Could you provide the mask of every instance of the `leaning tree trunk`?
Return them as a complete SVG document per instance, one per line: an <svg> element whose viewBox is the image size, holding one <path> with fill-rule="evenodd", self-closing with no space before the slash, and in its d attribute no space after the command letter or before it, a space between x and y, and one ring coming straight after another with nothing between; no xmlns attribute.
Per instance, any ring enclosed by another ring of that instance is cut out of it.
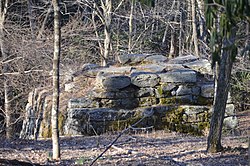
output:
<svg viewBox="0 0 250 166"><path fill-rule="evenodd" d="M52 137L53 155L53 159L58 160L60 157L59 135L58 123L59 103L59 64L60 60L61 40L60 23L59 2L58 0L53 0L52 3L53 3L54 11L54 48L53 67L53 92L52 111L51 115L52 133Z"/></svg>
<svg viewBox="0 0 250 166"><path fill-rule="evenodd" d="M207 151L211 153L220 152L223 148L221 142L221 136L225 111L228 95L229 88L230 84L229 85L230 80L232 67L233 63L231 51L229 50L224 49L222 53L222 55L216 74L218 74L218 77L216 77L215 82L215 93L213 109L213 113L212 118L210 124L210 130L207 143ZM224 47L225 48L229 46L229 42L225 40L223 45Z"/></svg>

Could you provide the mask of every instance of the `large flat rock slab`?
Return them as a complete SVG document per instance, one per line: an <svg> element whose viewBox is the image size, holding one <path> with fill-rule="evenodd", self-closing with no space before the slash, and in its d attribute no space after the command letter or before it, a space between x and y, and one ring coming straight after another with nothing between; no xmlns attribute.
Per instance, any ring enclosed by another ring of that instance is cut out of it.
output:
<svg viewBox="0 0 250 166"><path fill-rule="evenodd" d="M106 75L105 73L99 73L97 77L96 78L96 85L102 88L111 90L115 90L122 89L130 85L131 84L131 80L130 77L123 75L108 75L110 74Z"/></svg>
<svg viewBox="0 0 250 166"><path fill-rule="evenodd" d="M184 70L177 70L164 73L162 73L158 74L161 80L161 83L171 83L175 82L182 83L195 83L197 80L197 75L195 71L183 69Z"/></svg>
<svg viewBox="0 0 250 166"><path fill-rule="evenodd" d="M153 87L158 84L160 79L159 78L157 74L146 72L136 72L131 74L131 82L132 84L137 86L140 87Z"/></svg>
<svg viewBox="0 0 250 166"><path fill-rule="evenodd" d="M169 64L183 64L188 62L192 62L198 60L198 57L193 55L186 55L184 56L180 56L175 58L168 61Z"/></svg>
<svg viewBox="0 0 250 166"><path fill-rule="evenodd" d="M145 58L149 56L148 54L121 54L123 55L119 55L118 58L119 63L124 64L136 64L142 62Z"/></svg>
<svg viewBox="0 0 250 166"><path fill-rule="evenodd" d="M207 74L211 75L213 74L211 64L208 60L204 59L199 60L191 62L185 63L182 65L191 69L201 73L202 74Z"/></svg>
<svg viewBox="0 0 250 166"><path fill-rule="evenodd" d="M152 55L147 57L142 61L145 63L151 63L149 64L154 63L152 64L162 63L167 61L167 57L162 55Z"/></svg>

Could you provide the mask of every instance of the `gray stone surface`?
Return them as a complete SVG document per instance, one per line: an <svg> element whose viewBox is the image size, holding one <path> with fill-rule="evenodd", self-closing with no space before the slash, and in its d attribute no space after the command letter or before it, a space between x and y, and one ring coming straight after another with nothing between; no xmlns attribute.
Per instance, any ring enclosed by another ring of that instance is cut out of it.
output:
<svg viewBox="0 0 250 166"><path fill-rule="evenodd" d="M235 114L235 108L234 104L228 104L227 103L225 112L227 116L234 116Z"/></svg>
<svg viewBox="0 0 250 166"><path fill-rule="evenodd" d="M210 111L210 107L208 106L201 106L187 105L182 105L184 106L180 106L180 108L184 109L185 114L189 115L194 114L196 115L197 114L204 112L208 112Z"/></svg>
<svg viewBox="0 0 250 166"><path fill-rule="evenodd" d="M146 64L144 65L136 66L136 70L147 72L151 72L156 73L163 72L165 68L165 66L156 64Z"/></svg>
<svg viewBox="0 0 250 166"><path fill-rule="evenodd" d="M196 82L197 80L196 76L196 72L195 71L185 70L176 70L174 71L163 73L158 74L161 79L161 82L164 83L175 82L180 83L189 83Z"/></svg>
<svg viewBox="0 0 250 166"><path fill-rule="evenodd" d="M80 108L82 109L77 108L79 109L69 109L68 111L66 123L64 127L64 134L68 135L75 134L73 135L86 134L94 134L95 132L102 133L106 131L110 125L109 126L109 122L115 121L118 120L124 120L133 117L135 113L135 111L123 110L116 110L108 108L96 108L88 109Z"/></svg>
<svg viewBox="0 0 250 166"><path fill-rule="evenodd" d="M149 56L142 61L145 63L156 63L154 64L165 62L167 61L167 57L162 55L153 55Z"/></svg>
<svg viewBox="0 0 250 166"><path fill-rule="evenodd" d="M130 85L131 83L130 77L123 75L101 75L103 76L98 76L96 79L96 83L101 87L105 89L115 90L124 88Z"/></svg>
<svg viewBox="0 0 250 166"><path fill-rule="evenodd" d="M139 106L142 107L150 106L158 104L157 103L157 99L154 97L143 97L139 99Z"/></svg>
<svg viewBox="0 0 250 166"><path fill-rule="evenodd" d="M231 129L235 129L238 124L238 120L236 116L232 116L224 118L223 125L227 128Z"/></svg>
<svg viewBox="0 0 250 166"><path fill-rule="evenodd" d="M212 75L213 74L211 64L208 60L204 59L199 60L191 62L185 63L182 65L191 69L201 73L204 74L208 74Z"/></svg>
<svg viewBox="0 0 250 166"><path fill-rule="evenodd" d="M137 86L140 87L152 87L156 86L159 82L159 78L157 74L145 72L140 72L138 73L132 73L131 78L131 82L132 84Z"/></svg>
<svg viewBox="0 0 250 166"><path fill-rule="evenodd" d="M64 89L66 92L70 92L74 90L75 88L75 83L73 82L69 83L67 83L64 85Z"/></svg>
<svg viewBox="0 0 250 166"><path fill-rule="evenodd" d="M83 71L94 69L99 68L101 67L97 64L87 63L82 66L82 71Z"/></svg>
<svg viewBox="0 0 250 166"><path fill-rule="evenodd" d="M197 57L193 55L187 55L183 56L179 56L175 58L168 61L169 64L183 64L188 62L192 62L198 60L198 57Z"/></svg>
<svg viewBox="0 0 250 166"><path fill-rule="evenodd" d="M202 97L211 98L214 96L214 83L207 83L202 85L201 86L201 95Z"/></svg>
<svg viewBox="0 0 250 166"><path fill-rule="evenodd" d="M60 121L63 124L64 134L77 134L90 135L103 133L107 131L113 131L124 128L148 113L152 113L152 117L146 117L138 127L144 127L152 125L157 129L162 129L172 126L175 132L178 125L178 132L189 132L182 125L193 128L191 132L198 131L201 135L203 129L208 125L211 116L214 91L214 86L212 81L207 78L212 78L210 74L210 63L206 60L200 60L196 57L191 55L175 58L166 63L166 56L157 55L135 54L118 56L122 64L132 65L134 66L118 66L102 67L92 64L86 64L76 76L68 82L63 82L66 92L62 91L63 103L68 103L68 105L63 105L62 108ZM36 131L42 131L50 133L43 128L50 129L50 116L43 117L40 115L48 115L51 110L51 95L52 93L49 86L43 95L36 92L29 96L26 110L27 116L25 119L22 132L23 138L33 138ZM226 108L226 117L224 123L226 127L234 129L237 124L237 118L235 117L233 104L228 104ZM42 129L36 123L42 120ZM165 124L169 122L171 126ZM73 85L77 86L75 89ZM42 97L47 95L48 97Z"/></svg>
<svg viewBox="0 0 250 166"><path fill-rule="evenodd" d="M150 56L146 54L123 54L118 56L118 61L122 64L128 64L126 63L134 64L142 62L147 56Z"/></svg>
<svg viewBox="0 0 250 166"><path fill-rule="evenodd" d="M153 88L148 87L150 88L140 88L136 93L136 97L150 97L148 96L154 97L155 95L155 89Z"/></svg>
<svg viewBox="0 0 250 166"><path fill-rule="evenodd" d="M176 91L176 95L178 96L183 95L192 94L192 88L188 87L184 85L180 85Z"/></svg>
<svg viewBox="0 0 250 166"><path fill-rule="evenodd" d="M98 102L94 100L89 98L84 98L84 97L82 98L70 99L68 103L68 108L88 108L99 107L99 103Z"/></svg>
<svg viewBox="0 0 250 166"><path fill-rule="evenodd" d="M105 107L108 108L115 108L120 109L118 108L125 109L133 109L139 106L139 102L137 98L124 98L122 99L103 99L100 101L100 105L105 108Z"/></svg>
<svg viewBox="0 0 250 166"><path fill-rule="evenodd" d="M163 63L158 64L164 66L165 70L166 71L170 71L182 69L185 69L183 65L181 64L175 64Z"/></svg>
<svg viewBox="0 0 250 166"><path fill-rule="evenodd" d="M115 75L113 74L118 74L123 75L130 74L131 71L133 67L129 66L123 66L119 67L111 66L112 67L104 68L103 68L99 70L107 74L111 74Z"/></svg>
<svg viewBox="0 0 250 166"><path fill-rule="evenodd" d="M157 99L158 98L166 97L170 96L172 91L176 91L174 89L178 88L177 87L177 85L172 83L166 83L168 84L163 84L159 86L157 86L155 91Z"/></svg>

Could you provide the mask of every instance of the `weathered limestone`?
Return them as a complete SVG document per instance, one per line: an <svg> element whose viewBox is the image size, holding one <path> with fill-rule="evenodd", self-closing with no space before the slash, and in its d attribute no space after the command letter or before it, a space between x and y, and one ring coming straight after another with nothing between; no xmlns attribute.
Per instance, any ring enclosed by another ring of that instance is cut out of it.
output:
<svg viewBox="0 0 250 166"><path fill-rule="evenodd" d="M168 63L171 64L182 64L190 62L194 62L194 61L198 60L198 57L193 55L186 55L184 56L180 56L170 60L169 61Z"/></svg>
<svg viewBox="0 0 250 166"><path fill-rule="evenodd" d="M201 96L203 97L210 98L214 96L214 83L211 83L207 84L203 84L201 87Z"/></svg>
<svg viewBox="0 0 250 166"><path fill-rule="evenodd" d="M160 73L159 76L160 78L162 83L176 82L176 83L180 82L181 83L185 83L196 82L197 80L196 76L196 72L191 70L181 69L180 70L170 71L172 72Z"/></svg>
<svg viewBox="0 0 250 166"><path fill-rule="evenodd" d="M131 81L130 77L123 75L101 75L103 76L98 76L96 81L97 85L101 87L102 88L107 89L111 89L116 90L124 88L130 85Z"/></svg>
<svg viewBox="0 0 250 166"><path fill-rule="evenodd" d="M167 57L162 55L154 55L146 57L143 61L145 63L151 63L155 64L165 62L167 61Z"/></svg>
<svg viewBox="0 0 250 166"><path fill-rule="evenodd" d="M212 75L212 69L211 64L208 60L204 59L200 59L202 60L193 61L193 62L184 63L183 66L187 67L203 74L208 74Z"/></svg>
<svg viewBox="0 0 250 166"><path fill-rule="evenodd" d="M137 73L132 73L131 78L131 82L132 84L137 86L140 87L153 87L159 83L159 78L157 74L145 72L137 72L139 73L135 72Z"/></svg>
<svg viewBox="0 0 250 166"><path fill-rule="evenodd" d="M118 61L122 64L124 64L129 63L134 64L138 63L142 61L147 57L150 55L144 54L124 54L119 56L118 57Z"/></svg>
<svg viewBox="0 0 250 166"><path fill-rule="evenodd" d="M61 134L69 135L80 134L86 135L99 134L108 131L113 131L123 129L137 121L149 112L153 115L146 118L138 127L154 126L155 129L168 129L180 132L203 135L209 126L209 122L212 112L211 107L213 103L214 89L214 84L211 80L212 76L209 69L210 67L207 60L201 60L194 56L190 55L179 57L166 62L167 57L159 55L129 54L119 56L119 60L121 64L132 65L130 66L111 66L106 68L88 64L74 77L72 82L65 83L65 92L61 93L64 98L61 113L59 117ZM39 95L29 96L27 110L27 117L22 132L22 138L33 138L38 135L48 137L51 135L50 130L50 112L49 97L43 98L43 107L37 107ZM237 124L237 119L234 115L234 104L228 104L226 110L226 117L224 121L225 126L230 129L234 128ZM36 124L38 120L42 123L40 126Z"/></svg>

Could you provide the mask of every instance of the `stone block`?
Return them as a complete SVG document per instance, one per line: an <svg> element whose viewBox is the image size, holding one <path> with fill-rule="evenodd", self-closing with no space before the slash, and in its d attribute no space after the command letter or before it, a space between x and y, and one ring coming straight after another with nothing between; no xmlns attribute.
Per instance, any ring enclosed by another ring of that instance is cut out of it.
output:
<svg viewBox="0 0 250 166"><path fill-rule="evenodd" d="M99 103L96 101L92 99L88 98L78 98L74 99L70 99L68 103L68 108L88 108L99 107Z"/></svg>
<svg viewBox="0 0 250 166"><path fill-rule="evenodd" d="M152 55L147 57L142 61L145 63L156 63L154 64L165 62L167 61L167 57L162 55Z"/></svg>
<svg viewBox="0 0 250 166"><path fill-rule="evenodd" d="M136 93L136 97L151 97L149 96L154 97L155 95L155 89L150 87L146 88L140 88Z"/></svg>
<svg viewBox="0 0 250 166"><path fill-rule="evenodd" d="M231 129L235 129L238 124L238 120L236 116L232 116L224 118L223 124L226 128Z"/></svg>
<svg viewBox="0 0 250 166"><path fill-rule="evenodd" d="M211 64L208 60L204 59L200 59L202 60L197 60L192 62L184 63L183 66L187 67L202 74L206 74L213 75Z"/></svg>
<svg viewBox="0 0 250 166"><path fill-rule="evenodd" d="M192 88L188 87L184 85L180 85L176 91L176 96L187 95L193 94L192 93Z"/></svg>
<svg viewBox="0 0 250 166"><path fill-rule="evenodd" d="M128 64L128 63L132 64L136 64L142 62L145 58L149 56L150 55L144 54L123 54L118 56L118 61L122 64Z"/></svg>
<svg viewBox="0 0 250 166"><path fill-rule="evenodd" d="M156 97L158 98L167 97L171 96L171 93L174 88L175 90L177 85L172 83L166 83L164 84L163 84L159 86L157 86L156 91Z"/></svg>
<svg viewBox="0 0 250 166"><path fill-rule="evenodd" d="M196 82L197 80L196 76L196 72L191 70L186 70L187 69L183 70L177 70L164 73L162 73L158 74L161 80L161 83L189 83Z"/></svg>
<svg viewBox="0 0 250 166"><path fill-rule="evenodd" d="M188 62L192 62L198 60L198 57L193 55L186 55L184 56L179 56L175 58L168 61L169 64L183 64Z"/></svg>
<svg viewBox="0 0 250 166"><path fill-rule="evenodd" d="M122 89L130 85L131 84L131 80L130 77L123 75L108 75L102 74L104 75L98 74L98 76L96 78L96 82L97 86L100 86L98 87L110 90L117 90Z"/></svg>
<svg viewBox="0 0 250 166"><path fill-rule="evenodd" d="M214 83L209 83L201 85L201 95L202 97L211 98L214 96Z"/></svg>
<svg viewBox="0 0 250 166"><path fill-rule="evenodd" d="M194 102L192 95L186 95L182 96L176 96L172 97L160 98L160 104L193 104Z"/></svg>
<svg viewBox="0 0 250 166"><path fill-rule="evenodd" d="M154 97L141 97L143 98L139 98L139 106L142 107L150 106L158 104L157 102L158 102L156 98Z"/></svg>
<svg viewBox="0 0 250 166"><path fill-rule="evenodd" d="M227 103L225 112L227 116L231 116L235 115L235 108L234 104L228 104Z"/></svg>
<svg viewBox="0 0 250 166"><path fill-rule="evenodd" d="M146 64L144 65L136 66L136 70L147 72L157 73L162 72L163 72L165 68L164 65L152 64Z"/></svg>
<svg viewBox="0 0 250 166"><path fill-rule="evenodd" d="M145 72L139 72L137 73L132 73L131 76L131 82L132 84L137 86L140 87L152 87L156 86L159 82L159 78L157 74Z"/></svg>

